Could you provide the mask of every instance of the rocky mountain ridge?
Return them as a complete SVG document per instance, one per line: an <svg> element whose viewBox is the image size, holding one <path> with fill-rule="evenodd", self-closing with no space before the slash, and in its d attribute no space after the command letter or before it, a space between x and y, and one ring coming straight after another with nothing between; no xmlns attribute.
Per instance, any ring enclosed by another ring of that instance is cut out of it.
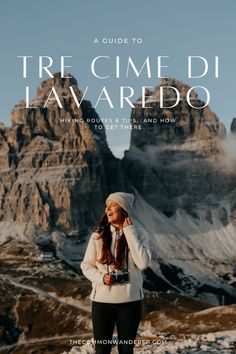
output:
<svg viewBox="0 0 236 354"><path fill-rule="evenodd" d="M220 121L216 114L212 112L209 106L198 109L192 108L188 103L186 97L186 93L191 87L176 79L168 78L166 79L161 79L160 84L152 91L146 91L146 108L142 108L139 98L135 104L135 108L132 109L131 116L137 123L142 125L142 130L132 131L131 138L131 145L141 149L145 146L150 145L161 146L171 144L184 144L189 137L193 141L201 141L212 140L217 137L223 138L226 132L224 125ZM181 98L179 104L172 108L161 108L159 100L160 94L160 86L169 87L165 90L164 99L164 107L172 106L176 99L176 94L171 87L174 87L179 93ZM203 106L203 102L198 97L197 93L192 90L191 95L195 102L195 106L199 107Z"/></svg>
<svg viewBox="0 0 236 354"><path fill-rule="evenodd" d="M68 89L71 85L79 98L81 98L81 93L74 78L68 79L61 79L59 72L53 78L43 82L32 103L36 108L26 109L23 101L15 106L12 112L12 127L8 128L0 127L0 166L1 170L0 181L0 200L1 206L0 221L8 221L31 222L45 230L58 229L70 234L86 233L88 227L95 223L100 214L105 196L117 188L124 189L124 181L119 161L112 154L106 142L105 129L95 130L93 124L87 123L86 117L100 119L89 101L84 101L79 109L68 95ZM53 85L64 99L63 109L59 108L55 101L50 101L48 107L44 108L42 103L49 93ZM74 124L67 124L67 120L78 118L81 122Z"/></svg>
<svg viewBox="0 0 236 354"><path fill-rule="evenodd" d="M152 99L159 93L160 85L146 96L151 98L151 109L142 109L137 102L130 116L140 124L145 120L142 130L131 130L131 142L129 150L125 152L125 157L122 162L124 170L131 182L141 195L155 208L162 211L167 215L173 215L180 207L192 215L197 215L197 207L220 204L221 200L232 192L232 200L234 193L236 180L235 173L224 166L225 153L222 142L227 139L224 126L208 106L199 110L189 106L184 95L179 105L170 109L161 109L158 102ZM168 79L161 83L176 87L180 93L187 91L190 87L175 79ZM232 203L232 213L234 216L234 203ZM177 119L175 123L170 122L173 118ZM165 122L165 117L169 118L168 123ZM139 174L139 178L135 177Z"/></svg>

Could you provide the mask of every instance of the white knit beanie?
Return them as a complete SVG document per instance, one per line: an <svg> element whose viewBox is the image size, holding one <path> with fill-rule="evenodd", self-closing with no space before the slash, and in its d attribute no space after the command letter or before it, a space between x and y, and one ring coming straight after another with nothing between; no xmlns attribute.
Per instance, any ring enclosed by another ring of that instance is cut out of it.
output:
<svg viewBox="0 0 236 354"><path fill-rule="evenodd" d="M120 192L116 192L109 195L106 201L106 202L111 201L113 201L117 203L130 215L133 206L134 200L134 195L129 193Z"/></svg>

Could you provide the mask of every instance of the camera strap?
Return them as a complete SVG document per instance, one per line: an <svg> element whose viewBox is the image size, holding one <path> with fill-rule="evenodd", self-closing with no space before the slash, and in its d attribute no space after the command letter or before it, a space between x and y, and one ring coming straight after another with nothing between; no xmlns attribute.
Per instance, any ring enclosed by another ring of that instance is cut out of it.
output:
<svg viewBox="0 0 236 354"><path fill-rule="evenodd" d="M129 248L127 247L125 252L126 254L125 253L126 266L125 271L128 272L128 260L129 252ZM106 264L107 269L107 273L109 273L109 266L110 265Z"/></svg>
<svg viewBox="0 0 236 354"><path fill-rule="evenodd" d="M128 257L129 253L129 249L127 246L126 251L126 270L128 273Z"/></svg>

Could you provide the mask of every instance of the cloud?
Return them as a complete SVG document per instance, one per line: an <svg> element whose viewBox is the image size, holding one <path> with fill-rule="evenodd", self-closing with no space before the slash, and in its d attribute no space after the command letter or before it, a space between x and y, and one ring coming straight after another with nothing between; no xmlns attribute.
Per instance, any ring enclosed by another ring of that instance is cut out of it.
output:
<svg viewBox="0 0 236 354"><path fill-rule="evenodd" d="M231 134L222 139L218 140L214 150L211 153L211 145L209 145L209 150L205 156L205 153L208 148L207 141L199 141L192 144L190 143L186 143L182 145L154 146L146 146L143 150L133 146L126 154L127 159L140 162L143 165L156 170L163 168L167 168L175 170L180 169L184 170L187 169L191 169L197 166L202 168L206 167L206 162L214 168L214 169L224 171L228 173L236 173L236 135Z"/></svg>
<svg viewBox="0 0 236 354"><path fill-rule="evenodd" d="M223 157L222 162L225 167L230 170L235 170L236 166L236 134L228 134L225 139L221 141L221 145L223 152Z"/></svg>
<svg viewBox="0 0 236 354"><path fill-rule="evenodd" d="M126 156L130 160L136 161L140 161L144 165L157 170L161 167L182 168L187 167L193 162L192 151L187 149L186 150L177 145L159 146L148 145L150 146L146 146L144 150L142 150L134 146L133 145Z"/></svg>

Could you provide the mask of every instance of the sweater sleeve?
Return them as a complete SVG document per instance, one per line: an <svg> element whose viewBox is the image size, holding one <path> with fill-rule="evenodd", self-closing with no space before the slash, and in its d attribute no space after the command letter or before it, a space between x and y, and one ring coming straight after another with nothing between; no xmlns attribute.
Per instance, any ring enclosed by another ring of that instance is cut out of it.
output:
<svg viewBox="0 0 236 354"><path fill-rule="evenodd" d="M149 242L148 235L145 230L137 228L133 225L130 225L123 228L124 234L125 234L129 249L130 249L131 255L134 261L134 262L139 269L142 270L146 269L149 265L151 260L151 251L149 246Z"/></svg>
<svg viewBox="0 0 236 354"><path fill-rule="evenodd" d="M94 234L92 234L89 241L84 257L83 261L81 263L81 269L85 277L92 282L99 284L104 284L103 281L104 274L101 273L98 269L96 265L97 255L96 238Z"/></svg>

